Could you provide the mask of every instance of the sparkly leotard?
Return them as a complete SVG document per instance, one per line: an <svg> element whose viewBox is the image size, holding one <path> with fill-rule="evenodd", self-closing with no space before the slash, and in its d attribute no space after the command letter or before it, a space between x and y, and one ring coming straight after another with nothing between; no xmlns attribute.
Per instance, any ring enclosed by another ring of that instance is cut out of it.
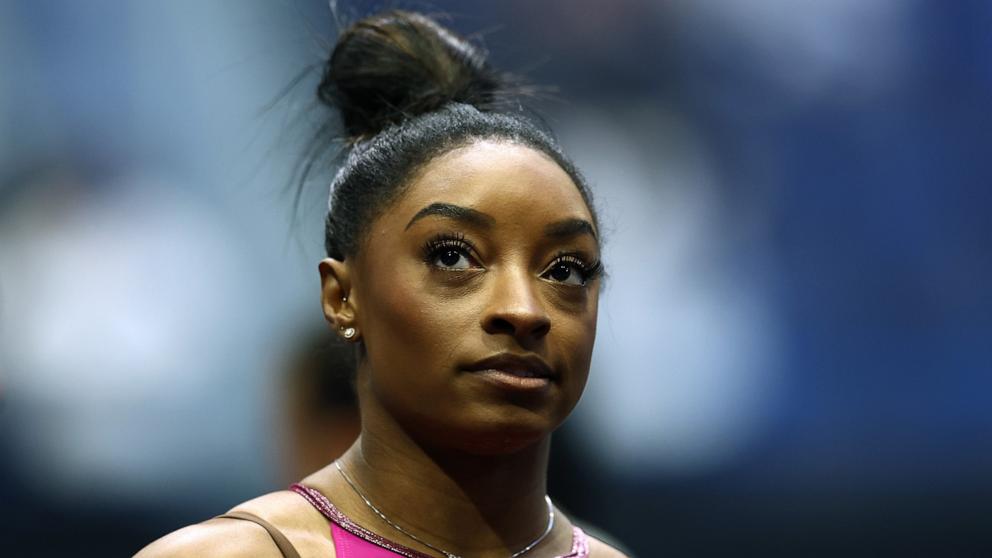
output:
<svg viewBox="0 0 992 558"><path fill-rule="evenodd" d="M431 556L388 540L355 523L337 508L318 490L299 484L294 484L289 488L300 495L331 521L331 532L337 558L395 558L395 556L403 556L409 558L434 558ZM588 558L588 539L579 527L573 527L572 547L570 553L557 558Z"/></svg>

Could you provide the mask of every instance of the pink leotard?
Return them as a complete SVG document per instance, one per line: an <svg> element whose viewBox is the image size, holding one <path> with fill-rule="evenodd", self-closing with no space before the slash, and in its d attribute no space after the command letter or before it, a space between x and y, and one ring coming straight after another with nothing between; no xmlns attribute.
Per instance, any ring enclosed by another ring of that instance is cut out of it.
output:
<svg viewBox="0 0 992 558"><path fill-rule="evenodd" d="M337 558L394 558L399 555L409 558L434 558L431 556L393 542L374 533L355 523L334 506L323 494L316 489L299 484L293 484L289 489L299 494L330 520L331 531ZM572 547L570 553L557 558L588 558L588 539L579 527L573 527Z"/></svg>

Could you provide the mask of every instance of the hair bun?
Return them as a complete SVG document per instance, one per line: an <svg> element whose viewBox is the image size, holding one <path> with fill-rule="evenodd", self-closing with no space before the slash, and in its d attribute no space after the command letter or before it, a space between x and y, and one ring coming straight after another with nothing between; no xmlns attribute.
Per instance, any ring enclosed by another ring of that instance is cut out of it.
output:
<svg viewBox="0 0 992 558"><path fill-rule="evenodd" d="M450 102L468 103L483 111L495 110L503 99L502 93L509 91L509 78L491 69L487 63L485 52L426 16L405 11L389 11L364 18L351 25L341 35L325 67L318 91L320 101L340 111L347 136L354 141L374 135L388 126L410 117L435 110Z"/></svg>

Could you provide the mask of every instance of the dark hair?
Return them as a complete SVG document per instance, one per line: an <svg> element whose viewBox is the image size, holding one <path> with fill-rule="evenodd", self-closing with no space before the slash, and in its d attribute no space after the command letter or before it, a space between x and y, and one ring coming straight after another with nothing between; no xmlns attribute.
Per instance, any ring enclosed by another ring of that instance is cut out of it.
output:
<svg viewBox="0 0 992 558"><path fill-rule="evenodd" d="M399 195L417 171L437 156L480 140L503 140L532 148L551 158L571 177L596 220L591 198L585 181L550 133L526 115L517 100L525 90L514 77L495 71L486 61L485 52L424 15L401 11L389 11L360 19L342 32L324 68L318 91L319 101L339 111L349 150L332 182L324 241L328 256L341 260L356 253L370 223Z"/></svg>

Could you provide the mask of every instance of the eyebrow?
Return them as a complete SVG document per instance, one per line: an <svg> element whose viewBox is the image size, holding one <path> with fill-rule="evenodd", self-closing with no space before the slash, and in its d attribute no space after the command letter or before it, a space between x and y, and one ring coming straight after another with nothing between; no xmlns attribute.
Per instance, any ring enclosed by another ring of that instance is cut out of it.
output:
<svg viewBox="0 0 992 558"><path fill-rule="evenodd" d="M428 205L416 213L406 226L405 230L410 228L415 222L427 216L436 215L464 222L481 227L488 228L495 224L495 219L491 216L485 213L469 208L447 203L438 202Z"/></svg>
<svg viewBox="0 0 992 558"><path fill-rule="evenodd" d="M545 235L550 237L559 238L565 238L575 236L581 234L587 234L591 236L595 239L598 239L594 227L589 221L578 218L571 218L552 223L545 227Z"/></svg>
<svg viewBox="0 0 992 558"><path fill-rule="evenodd" d="M492 216L474 209L453 204L440 202L435 202L419 210L406 225L405 230L409 229L414 223L423 218L434 215L461 221L484 228L489 228L495 224L495 220ZM556 238L565 238L583 234L587 234L598 240L594 227L589 221L579 218L569 218L549 224L545 228L545 236Z"/></svg>

